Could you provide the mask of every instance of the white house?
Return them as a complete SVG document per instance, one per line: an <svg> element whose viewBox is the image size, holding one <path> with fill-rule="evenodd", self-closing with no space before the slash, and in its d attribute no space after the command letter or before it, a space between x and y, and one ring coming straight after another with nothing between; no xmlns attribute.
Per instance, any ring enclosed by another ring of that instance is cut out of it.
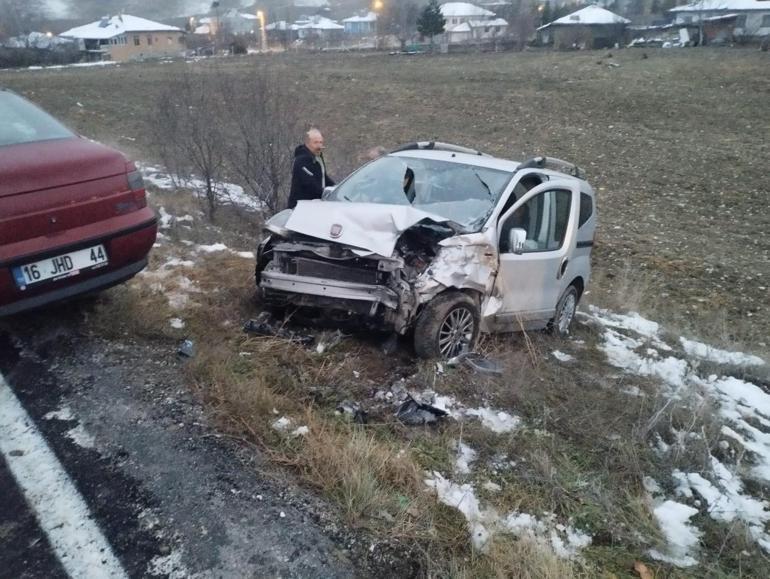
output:
<svg viewBox="0 0 770 579"><path fill-rule="evenodd" d="M551 45L560 49L569 49L577 46L585 48L605 48L625 44L627 37L627 28L631 21L597 5L590 5L581 9L557 19L537 29L538 38L543 45Z"/></svg>
<svg viewBox="0 0 770 579"><path fill-rule="evenodd" d="M281 35L284 41L290 42L296 39L316 39L329 42L327 41L341 40L345 27L335 21L322 16L313 16L309 18L304 18L293 23L289 23L283 20L270 23L265 27L266 31L274 36Z"/></svg>
<svg viewBox="0 0 770 579"><path fill-rule="evenodd" d="M497 18L494 13L479 6L465 2L446 2L439 7L445 19L445 38L450 43L461 43L476 40L484 40L491 39L501 36L507 31L508 25L507 21L501 18Z"/></svg>
<svg viewBox="0 0 770 579"><path fill-rule="evenodd" d="M689 4L675 7L668 12L674 17L674 24L681 25L696 24L702 22L714 22L717 17L735 16L733 35L737 38L749 39L770 37L770 1L766 0L699 0Z"/></svg>
<svg viewBox="0 0 770 579"><path fill-rule="evenodd" d="M364 15L358 15L343 19L342 22L346 34L353 36L366 36L376 34L377 13L371 11Z"/></svg>
<svg viewBox="0 0 770 579"><path fill-rule="evenodd" d="M121 61L155 58L180 55L185 49L184 31L177 27L126 14L122 14L110 17L105 17L97 21L70 29L59 35L64 38L76 39L82 42L90 59L103 59Z"/></svg>

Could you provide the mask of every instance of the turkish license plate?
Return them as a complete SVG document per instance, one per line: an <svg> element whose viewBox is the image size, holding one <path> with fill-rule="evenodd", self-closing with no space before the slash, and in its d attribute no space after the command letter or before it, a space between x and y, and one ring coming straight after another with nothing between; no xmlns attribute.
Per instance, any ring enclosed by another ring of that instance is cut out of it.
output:
<svg viewBox="0 0 770 579"><path fill-rule="evenodd" d="M28 286L48 280L56 280L77 275L83 271L103 266L108 263L107 252L102 244L71 252L13 268L13 273L17 286L23 290Z"/></svg>

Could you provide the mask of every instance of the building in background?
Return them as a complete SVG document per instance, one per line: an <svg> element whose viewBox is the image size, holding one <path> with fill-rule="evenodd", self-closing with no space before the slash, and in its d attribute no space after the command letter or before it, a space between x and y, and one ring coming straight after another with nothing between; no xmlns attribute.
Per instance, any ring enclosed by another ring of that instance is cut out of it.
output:
<svg viewBox="0 0 770 579"><path fill-rule="evenodd" d="M558 49L592 49L612 47L618 45L624 45L628 42L629 34L628 27L630 20L596 5L591 5L553 21L537 29L538 39L542 45L551 45Z"/></svg>
<svg viewBox="0 0 770 579"><path fill-rule="evenodd" d="M465 2L446 2L439 7L445 19L445 40L450 44L455 44L476 41L492 40L506 34L508 27L508 21L497 17L494 12L473 4Z"/></svg>
<svg viewBox="0 0 770 579"><path fill-rule="evenodd" d="M104 19L70 29L58 35L64 38L74 39L82 43L81 49L85 51L88 61L103 60L125 61L178 56L185 51L185 33L182 29L127 14L105 17Z"/></svg>
<svg viewBox="0 0 770 579"><path fill-rule="evenodd" d="M351 36L372 36L376 34L377 14L371 11L366 14L353 16L342 20L345 34Z"/></svg>
<svg viewBox="0 0 770 579"><path fill-rule="evenodd" d="M673 18L674 24L689 28L694 27L703 27L706 41L718 38L724 39L728 27L733 40L746 42L759 41L770 38L770 0L700 0L689 4L675 7L668 12Z"/></svg>

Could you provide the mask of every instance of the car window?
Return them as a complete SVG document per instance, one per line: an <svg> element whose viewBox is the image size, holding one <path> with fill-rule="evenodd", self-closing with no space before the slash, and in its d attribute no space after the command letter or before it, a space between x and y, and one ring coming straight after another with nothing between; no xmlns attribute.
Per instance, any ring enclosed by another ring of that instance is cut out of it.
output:
<svg viewBox="0 0 770 579"><path fill-rule="evenodd" d="M455 222L470 230L478 230L494 206L511 177L510 172L454 162L397 156L384 156L366 165L351 175L336 188L331 198L340 201L411 205L417 208Z"/></svg>
<svg viewBox="0 0 770 579"><path fill-rule="evenodd" d="M579 222L578 227L582 227L590 218L593 212L593 202L591 197L585 193L581 193L580 198L580 205Z"/></svg>
<svg viewBox="0 0 770 579"><path fill-rule="evenodd" d="M522 249L523 253L529 252L552 251L560 249L563 245L569 220L571 207L571 192L564 190L552 190L536 195L510 215L501 226L500 245L500 252L509 253L513 250L510 246L510 231L515 228L523 229L526 233L526 239Z"/></svg>
<svg viewBox="0 0 770 579"><path fill-rule="evenodd" d="M73 133L55 119L19 96L9 92L0 91L0 146L74 137Z"/></svg>

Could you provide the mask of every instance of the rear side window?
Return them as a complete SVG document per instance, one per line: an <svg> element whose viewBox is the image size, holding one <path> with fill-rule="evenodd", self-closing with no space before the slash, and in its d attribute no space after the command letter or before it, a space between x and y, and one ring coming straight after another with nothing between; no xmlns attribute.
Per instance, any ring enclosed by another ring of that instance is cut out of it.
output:
<svg viewBox="0 0 770 579"><path fill-rule="evenodd" d="M579 222L578 227L582 227L590 218L593 213L593 202L591 197L585 193L581 193L580 198L580 203Z"/></svg>
<svg viewBox="0 0 770 579"><path fill-rule="evenodd" d="M0 146L4 146L41 141L74 137L73 133L55 119L19 96L9 92L0 91Z"/></svg>

